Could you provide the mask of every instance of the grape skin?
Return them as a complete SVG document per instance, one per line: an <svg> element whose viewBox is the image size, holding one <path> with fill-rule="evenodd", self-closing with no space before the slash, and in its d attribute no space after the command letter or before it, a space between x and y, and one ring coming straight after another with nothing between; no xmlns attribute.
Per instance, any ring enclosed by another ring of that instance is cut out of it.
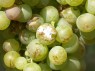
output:
<svg viewBox="0 0 95 71"><path fill-rule="evenodd" d="M50 50L49 54L49 58L50 62L56 65L60 65L64 63L67 59L67 53L63 47L59 46L55 46ZM61 55L60 56L60 54L61 54Z"/></svg>
<svg viewBox="0 0 95 71"><path fill-rule="evenodd" d="M4 30L8 28L10 24L10 21L7 17L4 11L0 11L0 30Z"/></svg>

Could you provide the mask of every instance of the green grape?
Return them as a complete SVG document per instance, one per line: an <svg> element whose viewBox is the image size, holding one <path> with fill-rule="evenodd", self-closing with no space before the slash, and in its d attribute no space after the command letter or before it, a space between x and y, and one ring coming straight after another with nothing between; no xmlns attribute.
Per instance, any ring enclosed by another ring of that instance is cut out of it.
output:
<svg viewBox="0 0 95 71"><path fill-rule="evenodd" d="M77 18L80 14L80 12L78 8L70 7L68 8L67 8L61 11L61 15L66 21L72 25L75 25L76 24L76 20Z"/></svg>
<svg viewBox="0 0 95 71"><path fill-rule="evenodd" d="M79 45L79 46L76 52L69 54L68 56L77 58L78 59L82 59L85 55L86 50L84 45L80 40Z"/></svg>
<svg viewBox="0 0 95 71"><path fill-rule="evenodd" d="M95 14L95 0L87 0L85 6L85 7L87 11L88 12L92 14Z"/></svg>
<svg viewBox="0 0 95 71"><path fill-rule="evenodd" d="M82 4L83 0L66 0L67 4L69 4L71 6L77 6L81 4Z"/></svg>
<svg viewBox="0 0 95 71"><path fill-rule="evenodd" d="M33 40L29 43L27 47L26 47L30 57L35 61L41 61L45 59L48 53L48 47L44 45L41 44L38 39L35 39Z"/></svg>
<svg viewBox="0 0 95 71"><path fill-rule="evenodd" d="M38 8L42 8L47 6L49 4L50 0L40 0L38 4L36 5Z"/></svg>
<svg viewBox="0 0 95 71"><path fill-rule="evenodd" d="M65 66L67 62L67 61L64 63L60 65L56 65L50 62L49 58L47 58L47 63L52 70L60 70L65 67Z"/></svg>
<svg viewBox="0 0 95 71"><path fill-rule="evenodd" d="M65 61L66 63L67 57L67 53L65 49L61 46L54 46L49 52L49 58L50 62L54 64L55 65L60 65L64 63Z"/></svg>
<svg viewBox="0 0 95 71"><path fill-rule="evenodd" d="M30 6L26 4L22 4L21 6L20 4L21 11L22 11L19 18L18 19L19 22L27 22L29 19L30 21L30 19L32 16L32 10Z"/></svg>
<svg viewBox="0 0 95 71"><path fill-rule="evenodd" d="M17 20L18 19L20 14L21 14L21 10L20 7L19 7L15 5L14 6L5 10L5 12L7 16L10 20Z"/></svg>
<svg viewBox="0 0 95 71"><path fill-rule="evenodd" d="M22 0L23 2L33 7L34 6L36 6L39 2L41 0Z"/></svg>
<svg viewBox="0 0 95 71"><path fill-rule="evenodd" d="M83 13L85 14L81 14L77 19L76 24L79 30L83 32L90 32L94 30L95 28L95 16L89 13Z"/></svg>
<svg viewBox="0 0 95 71"><path fill-rule="evenodd" d="M72 28L69 26L67 25L61 26L62 25L56 27L57 33L57 35L56 40L61 43L65 43L69 41L73 34Z"/></svg>
<svg viewBox="0 0 95 71"><path fill-rule="evenodd" d="M93 31L89 32L84 32L80 31L80 34L84 39L91 40L95 38L95 28ZM92 34L93 34L93 35L92 36Z"/></svg>
<svg viewBox="0 0 95 71"><path fill-rule="evenodd" d="M23 70L26 64L27 64L27 60L23 57L18 57L15 61L15 67L20 70Z"/></svg>
<svg viewBox="0 0 95 71"><path fill-rule="evenodd" d="M51 23L53 20L53 22L57 22L59 18L59 14L57 9L53 6L47 6L43 8L40 13L41 15L44 19L46 23Z"/></svg>
<svg viewBox="0 0 95 71"><path fill-rule="evenodd" d="M44 19L39 15L38 14L34 14L31 20L28 21L26 27L27 29L33 32L36 32L38 27L42 24L44 23Z"/></svg>
<svg viewBox="0 0 95 71"><path fill-rule="evenodd" d="M42 71L40 66L38 64L34 63L29 63L24 67L23 71Z"/></svg>
<svg viewBox="0 0 95 71"><path fill-rule="evenodd" d="M10 23L10 21L7 17L4 11L0 11L0 30L4 30L9 27Z"/></svg>
<svg viewBox="0 0 95 71"><path fill-rule="evenodd" d="M42 71L52 71L52 70L48 65L47 63L39 63L39 67L40 66Z"/></svg>
<svg viewBox="0 0 95 71"><path fill-rule="evenodd" d="M21 31L19 35L19 38L21 42L22 43L26 45L29 44L32 40L36 38L35 33L32 32L26 29L25 29Z"/></svg>
<svg viewBox="0 0 95 71"><path fill-rule="evenodd" d="M5 7L5 8L10 7L14 4L15 0L0 0L0 6Z"/></svg>
<svg viewBox="0 0 95 71"><path fill-rule="evenodd" d="M58 3L62 5L66 5L67 4L66 0L56 0Z"/></svg>
<svg viewBox="0 0 95 71"><path fill-rule="evenodd" d="M80 71L81 65L79 60L74 58L70 58L69 60L68 58L68 62L67 65L60 71Z"/></svg>
<svg viewBox="0 0 95 71"><path fill-rule="evenodd" d="M73 34L73 35L67 43L63 43L62 46L66 51L68 53L73 53L77 51L79 46L79 42L78 38L76 34Z"/></svg>
<svg viewBox="0 0 95 71"><path fill-rule="evenodd" d="M67 22L64 18L60 18L57 24L57 26L65 26L66 25L71 27L72 29L72 25Z"/></svg>
<svg viewBox="0 0 95 71"><path fill-rule="evenodd" d="M53 43L55 40L57 33L56 29L55 28L55 27L48 23L44 23L44 24L39 26L36 32L36 38L39 39L40 42L45 45L49 45Z"/></svg>
<svg viewBox="0 0 95 71"><path fill-rule="evenodd" d="M89 40L84 38L81 36L80 37L80 41L86 45L94 45L95 43L95 38Z"/></svg>
<svg viewBox="0 0 95 71"><path fill-rule="evenodd" d="M15 62L16 58L18 58L20 56L19 53L18 53L15 51L11 51L7 52L4 56L4 62L7 67L14 68L15 66Z"/></svg>
<svg viewBox="0 0 95 71"><path fill-rule="evenodd" d="M10 51L14 51L13 50L18 52L19 50L20 52L20 45L18 41L14 39L9 39L5 40L3 44L3 48L6 52Z"/></svg>

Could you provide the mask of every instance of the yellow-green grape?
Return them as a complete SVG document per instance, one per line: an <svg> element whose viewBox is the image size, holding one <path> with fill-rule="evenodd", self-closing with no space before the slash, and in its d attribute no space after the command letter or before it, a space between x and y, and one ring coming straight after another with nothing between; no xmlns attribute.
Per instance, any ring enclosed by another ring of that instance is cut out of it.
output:
<svg viewBox="0 0 95 71"><path fill-rule="evenodd" d="M0 11L0 30L4 30L8 28L10 24L10 21L7 17L4 11Z"/></svg>
<svg viewBox="0 0 95 71"><path fill-rule="evenodd" d="M0 6L7 8L12 6L14 4L15 0L0 0Z"/></svg>
<svg viewBox="0 0 95 71"><path fill-rule="evenodd" d="M27 62L26 58L22 57L18 57L15 61L15 67L19 70L23 70L23 69L27 63Z"/></svg>
<svg viewBox="0 0 95 71"><path fill-rule="evenodd" d="M19 34L19 38L21 42L21 43L26 45L30 43L30 42L36 38L35 33L32 32L26 29L22 30Z"/></svg>
<svg viewBox="0 0 95 71"><path fill-rule="evenodd" d="M80 37L80 41L86 45L91 45L95 44L95 38L89 40L84 38L81 36Z"/></svg>
<svg viewBox="0 0 95 71"><path fill-rule="evenodd" d="M40 66L42 71L52 71L52 70L48 65L47 63L39 63L39 67Z"/></svg>
<svg viewBox="0 0 95 71"><path fill-rule="evenodd" d="M77 19L76 24L79 30L83 32L90 32L94 30L95 28L95 16L93 14L87 13L83 13L85 14L81 14Z"/></svg>
<svg viewBox="0 0 95 71"><path fill-rule="evenodd" d="M66 0L56 0L58 3L62 5L66 5L67 4Z"/></svg>
<svg viewBox="0 0 95 71"><path fill-rule="evenodd" d="M85 7L87 11L88 12L92 14L95 14L95 0L87 0L85 6Z"/></svg>
<svg viewBox="0 0 95 71"><path fill-rule="evenodd" d="M91 40L95 38L95 28L93 31L89 32L84 32L80 31L80 35L85 39L87 40ZM93 34L93 35L92 36L92 34Z"/></svg>
<svg viewBox="0 0 95 71"><path fill-rule="evenodd" d="M44 7L41 11L40 14L44 19L46 23L51 23L52 21L57 22L59 18L59 14L57 9L53 6L48 6Z"/></svg>
<svg viewBox="0 0 95 71"><path fill-rule="evenodd" d="M3 48L6 52L10 51L14 51L12 50L19 52L20 50L20 45L18 41L14 39L8 39L6 40L5 40L3 44Z"/></svg>
<svg viewBox="0 0 95 71"><path fill-rule="evenodd" d="M79 60L75 58L69 58L68 61L67 65L60 71L80 71L81 67L81 64Z"/></svg>
<svg viewBox="0 0 95 71"><path fill-rule="evenodd" d="M76 59L80 59L84 58L86 50L84 45L80 40L79 45L79 46L76 52L70 54L67 56L78 58Z"/></svg>
<svg viewBox="0 0 95 71"><path fill-rule="evenodd" d="M26 22L31 19L32 15L32 10L30 6L26 4L22 4L21 6L20 4L21 11L22 11L19 18L18 19L19 22Z"/></svg>
<svg viewBox="0 0 95 71"><path fill-rule="evenodd" d="M23 71L42 71L40 66L38 64L34 63L28 63L28 65L27 63L23 69Z"/></svg>
<svg viewBox="0 0 95 71"><path fill-rule="evenodd" d="M63 26L64 27L66 25L71 27L72 29L72 25L67 22L66 19L62 18L60 18L57 24L57 26Z"/></svg>
<svg viewBox="0 0 95 71"><path fill-rule="evenodd" d="M70 7L65 9L64 8L61 12L61 15L66 21L72 25L75 25L76 24L76 20L77 18L80 14L80 12L78 8Z"/></svg>
<svg viewBox="0 0 95 71"><path fill-rule="evenodd" d="M65 61L66 63L67 57L67 53L65 49L61 46L54 46L49 52L49 58L50 62L54 64L55 65L60 65L64 63Z"/></svg>
<svg viewBox="0 0 95 71"><path fill-rule="evenodd" d="M66 66L67 62L67 61L60 65L56 65L50 62L49 57L47 57L47 63L52 70L60 70Z"/></svg>
<svg viewBox="0 0 95 71"><path fill-rule="evenodd" d="M18 19L20 14L21 14L21 10L20 7L19 7L15 5L5 10L5 12L7 16L10 20L17 20Z"/></svg>
<svg viewBox="0 0 95 71"><path fill-rule="evenodd" d="M66 51L68 53L73 53L77 51L79 46L79 42L78 37L76 34L73 34L73 35L67 43L63 43L62 46Z"/></svg>
<svg viewBox="0 0 95 71"><path fill-rule="evenodd" d="M15 66L15 61L19 56L20 58L20 54L15 51L11 51L7 52L4 56L4 63L7 67L14 68Z"/></svg>
<svg viewBox="0 0 95 71"><path fill-rule="evenodd" d="M55 27L48 23L44 23L44 24L39 26L36 32L36 38L39 39L40 42L45 45L49 45L53 43L54 42L56 38L57 32L55 28Z"/></svg>
<svg viewBox="0 0 95 71"><path fill-rule="evenodd" d="M44 24L44 20L40 15L36 14L34 14L32 18L32 19L27 22L26 27L27 29L33 32L36 32L38 28L41 24Z"/></svg>
<svg viewBox="0 0 95 71"><path fill-rule="evenodd" d="M72 28L70 26L66 25L62 26L58 26L56 27L57 33L57 35L56 40L61 43L65 43L69 41L73 34Z"/></svg>
<svg viewBox="0 0 95 71"><path fill-rule="evenodd" d="M28 47L26 47L30 57L35 61L42 61L47 57L48 51L48 47L44 45L42 45L38 39L35 39L31 41L27 46Z"/></svg>
<svg viewBox="0 0 95 71"><path fill-rule="evenodd" d="M71 6L79 6L81 4L83 4L81 3L85 0L66 0L67 4L69 4Z"/></svg>

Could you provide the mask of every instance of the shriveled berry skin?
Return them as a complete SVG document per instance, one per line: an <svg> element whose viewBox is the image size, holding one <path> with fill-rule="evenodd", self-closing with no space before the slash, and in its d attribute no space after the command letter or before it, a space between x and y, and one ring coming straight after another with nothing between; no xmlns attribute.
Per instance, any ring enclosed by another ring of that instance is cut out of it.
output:
<svg viewBox="0 0 95 71"><path fill-rule="evenodd" d="M56 28L55 30L54 26L50 25L52 24L46 23L38 27L37 32L36 30L36 35L37 39L39 39L41 43L45 45L49 45L53 43L55 40L57 33Z"/></svg>

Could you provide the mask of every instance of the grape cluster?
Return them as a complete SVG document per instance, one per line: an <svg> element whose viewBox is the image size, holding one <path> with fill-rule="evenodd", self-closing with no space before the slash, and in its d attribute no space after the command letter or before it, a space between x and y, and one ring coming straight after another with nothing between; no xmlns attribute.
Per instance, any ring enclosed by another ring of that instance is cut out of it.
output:
<svg viewBox="0 0 95 71"><path fill-rule="evenodd" d="M6 71L85 71L86 67L85 60L84 61L85 50L85 46L87 45L91 45L95 44L95 15L94 17L95 11L95 0L0 0L0 48L0 54L1 52L3 53L2 56L4 64L4 66L6 69ZM2 48L3 50L3 51L1 50Z"/></svg>

